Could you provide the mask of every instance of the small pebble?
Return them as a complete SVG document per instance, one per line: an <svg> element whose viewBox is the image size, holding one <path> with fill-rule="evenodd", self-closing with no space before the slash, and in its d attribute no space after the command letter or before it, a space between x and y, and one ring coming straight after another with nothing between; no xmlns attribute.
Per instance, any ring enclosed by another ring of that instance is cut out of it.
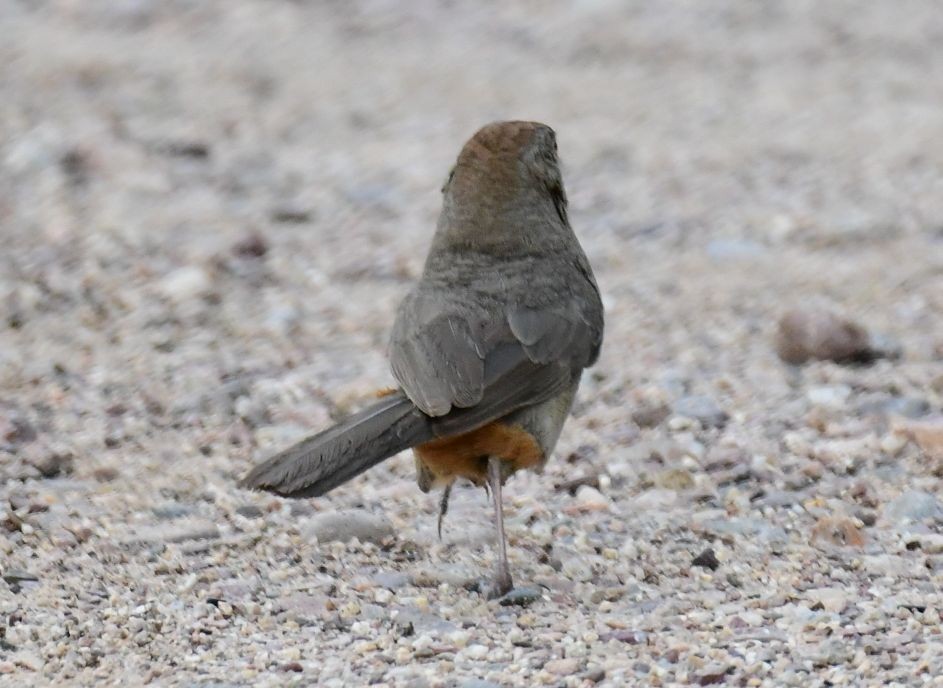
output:
<svg viewBox="0 0 943 688"><path fill-rule="evenodd" d="M681 398L673 405L672 410L677 415L693 419L701 423L705 428L717 428L722 427L727 423L729 416L712 398L704 396L691 396Z"/></svg>
<svg viewBox="0 0 943 688"><path fill-rule="evenodd" d="M466 647L462 652L466 657L476 661L485 659L489 655L490 651L487 646L479 644L473 644Z"/></svg>
<svg viewBox="0 0 943 688"><path fill-rule="evenodd" d="M720 562L717 558L713 549L707 548L698 555L692 560L692 565L713 571L717 570L720 566Z"/></svg>
<svg viewBox="0 0 943 688"><path fill-rule="evenodd" d="M786 312L779 320L775 343L776 352L784 362L792 364L801 364L811 360L830 360L843 363L870 360L874 355L867 330L858 324L827 311L808 309L797 309Z"/></svg>

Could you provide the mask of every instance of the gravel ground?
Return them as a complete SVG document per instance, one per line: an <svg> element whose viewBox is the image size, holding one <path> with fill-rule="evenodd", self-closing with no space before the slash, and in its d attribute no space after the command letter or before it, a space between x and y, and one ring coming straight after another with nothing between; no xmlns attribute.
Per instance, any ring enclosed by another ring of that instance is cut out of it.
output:
<svg viewBox="0 0 943 688"><path fill-rule="evenodd" d="M689 685L786 686L941 685L943 575L943 183L943 16L937 2L543 2L481 4L248 0L8 0L0 8L0 424L0 685L367 685L430 687ZM416 490L411 457L401 455L324 498L292 503L235 489L235 480L253 463L359 405L391 379L383 352L393 309L419 271L437 214L438 189L462 142L481 124L498 118L535 118L557 128L576 230L595 267L607 307L606 344L545 474L515 476L506 492L512 567L521 590L502 605L466 588L494 564L489 509L482 490L457 489L441 542L435 535L437 499ZM864 367L817 361L793 368L779 361L772 341L778 317L789 308L828 308L867 327L884 350L902 352Z"/></svg>

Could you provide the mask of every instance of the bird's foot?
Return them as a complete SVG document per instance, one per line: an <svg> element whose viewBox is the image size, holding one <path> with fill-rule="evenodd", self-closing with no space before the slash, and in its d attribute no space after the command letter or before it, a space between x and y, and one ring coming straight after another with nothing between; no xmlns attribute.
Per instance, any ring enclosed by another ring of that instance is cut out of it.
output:
<svg viewBox="0 0 943 688"><path fill-rule="evenodd" d="M503 597L514 588L513 582L510 575L506 572L495 576L492 580L483 586L482 591L487 600L494 600Z"/></svg>

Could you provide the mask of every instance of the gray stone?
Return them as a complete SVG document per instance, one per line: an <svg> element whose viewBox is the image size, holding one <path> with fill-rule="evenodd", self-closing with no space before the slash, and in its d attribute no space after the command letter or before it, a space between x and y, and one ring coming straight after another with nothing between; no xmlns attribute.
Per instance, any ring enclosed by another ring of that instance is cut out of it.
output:
<svg viewBox="0 0 943 688"><path fill-rule="evenodd" d="M194 511L194 507L190 505L173 502L155 507L151 510L155 517L161 520L172 520L191 515Z"/></svg>
<svg viewBox="0 0 943 688"><path fill-rule="evenodd" d="M309 538L316 538L321 543L338 541L345 542L356 538L362 542L369 542L380 544L385 540L394 536L394 530L392 525L385 517L373 514L364 510L353 509L348 510L318 514L307 525L302 532L303 536Z"/></svg>
<svg viewBox="0 0 943 688"><path fill-rule="evenodd" d="M828 409L839 410L845 406L852 393L852 389L847 385L840 384L838 385L826 385L813 387L807 390L806 397L811 404Z"/></svg>
<svg viewBox="0 0 943 688"><path fill-rule="evenodd" d="M425 612L414 606L394 606L391 611L396 627L402 630L409 629L408 635L413 633L417 634L442 635L458 631L459 627L454 623L432 614Z"/></svg>
<svg viewBox="0 0 943 688"><path fill-rule="evenodd" d="M911 419L919 418L927 415L931 409L929 402L925 399L918 397L888 397L881 394L864 401L858 405L858 412L864 415L893 416L899 416Z"/></svg>
<svg viewBox="0 0 943 688"><path fill-rule="evenodd" d="M499 601L502 606L528 606L542 598L544 592L542 588L530 586L528 587L522 587L514 588L500 599Z"/></svg>
<svg viewBox="0 0 943 688"><path fill-rule="evenodd" d="M236 513L241 516L252 519L261 518L264 514L263 510L259 507L255 505L244 505L236 508Z"/></svg>
<svg viewBox="0 0 943 688"><path fill-rule="evenodd" d="M394 590L405 587L411 584L412 579L410 575L406 573L393 571L395 572L378 572L373 577L373 582L378 586Z"/></svg>
<svg viewBox="0 0 943 688"><path fill-rule="evenodd" d="M770 544L775 543L784 543L788 541L788 535L782 527L775 526L762 519L752 518L721 518L706 520L700 523L704 530L716 535L737 535L747 537Z"/></svg>
<svg viewBox="0 0 943 688"><path fill-rule="evenodd" d="M458 688L502 688L500 685L493 682L480 679L466 679L452 685Z"/></svg>
<svg viewBox="0 0 943 688"><path fill-rule="evenodd" d="M672 409L675 414L696 420L706 427L721 427L726 424L729 417L712 398L701 395L695 395L682 398L675 402Z"/></svg>
<svg viewBox="0 0 943 688"><path fill-rule="evenodd" d="M35 582L40 579L34 574L22 570L14 569L8 569L3 573L2 577L5 582L12 584L23 582Z"/></svg>
<svg viewBox="0 0 943 688"><path fill-rule="evenodd" d="M293 619L303 624L314 623L328 613L328 605L329 599L327 595L319 593L313 593L297 592L281 598L276 603L276 608L285 612Z"/></svg>
<svg viewBox="0 0 943 688"><path fill-rule="evenodd" d="M854 655L854 650L849 644L842 640L837 638L828 640L816 646L812 651L808 658L812 661L813 665L817 667L842 664L850 660Z"/></svg>
<svg viewBox="0 0 943 688"><path fill-rule="evenodd" d="M903 347L899 341L889 335L882 333L872 333L870 339L870 347L874 356L894 360L900 359L903 355Z"/></svg>
<svg viewBox="0 0 943 688"><path fill-rule="evenodd" d="M203 519L187 519L189 520L138 528L129 537L124 540L124 544L145 544L178 543L196 540L216 539L220 537L220 533L216 523Z"/></svg>
<svg viewBox="0 0 943 688"><path fill-rule="evenodd" d="M206 293L210 290L212 283L210 276L201 266L184 266L168 274L159 282L158 287L163 296L172 301L180 303L193 299Z"/></svg>
<svg viewBox="0 0 943 688"><path fill-rule="evenodd" d="M909 521L921 521L927 519L934 519L943 517L943 506L933 494L917 491L908 491L899 496L886 505L883 511L883 519L889 522L898 523Z"/></svg>

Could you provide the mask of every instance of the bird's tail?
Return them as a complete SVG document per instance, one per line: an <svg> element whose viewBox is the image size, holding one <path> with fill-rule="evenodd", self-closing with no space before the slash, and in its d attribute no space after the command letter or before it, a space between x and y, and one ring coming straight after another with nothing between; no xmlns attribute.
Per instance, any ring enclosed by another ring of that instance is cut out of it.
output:
<svg viewBox="0 0 943 688"><path fill-rule="evenodd" d="M429 418L419 411L405 395L399 393L383 398L377 403L346 419L337 425L302 441L255 467L239 484L245 488L266 490L287 497L301 498L319 496L355 477L375 465L405 449L432 439L433 433Z"/></svg>

